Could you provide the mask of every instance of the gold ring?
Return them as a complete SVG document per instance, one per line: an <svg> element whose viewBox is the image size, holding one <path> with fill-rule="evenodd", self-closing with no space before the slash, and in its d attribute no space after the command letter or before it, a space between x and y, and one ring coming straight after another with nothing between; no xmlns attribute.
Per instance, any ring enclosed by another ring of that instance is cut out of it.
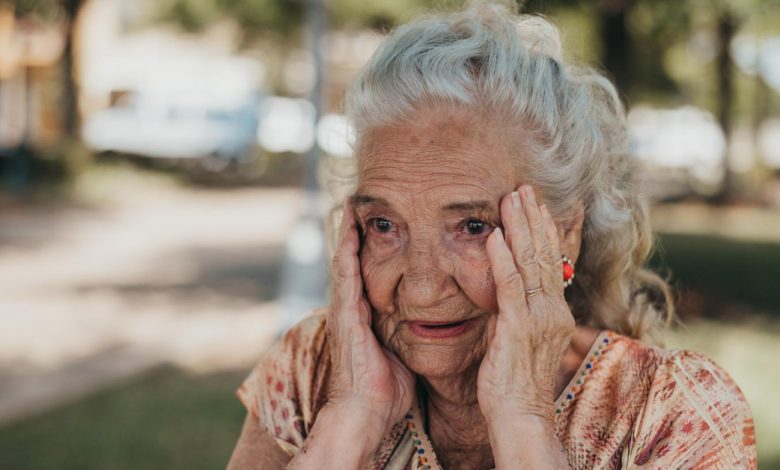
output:
<svg viewBox="0 0 780 470"><path fill-rule="evenodd" d="M528 290L525 291L527 297L532 297L532 296L542 292L543 291L543 287L540 286L540 287L534 289Z"/></svg>

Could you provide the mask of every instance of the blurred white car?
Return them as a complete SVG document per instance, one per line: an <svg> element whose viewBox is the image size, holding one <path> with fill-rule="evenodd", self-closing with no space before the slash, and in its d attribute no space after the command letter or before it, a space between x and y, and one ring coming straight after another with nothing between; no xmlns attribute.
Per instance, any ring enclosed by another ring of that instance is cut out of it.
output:
<svg viewBox="0 0 780 470"><path fill-rule="evenodd" d="M628 118L631 154L643 162L647 190L652 198L659 199L680 196L692 192L705 195L711 194L718 190L723 180L726 167L726 141L724 133L712 115L706 111L691 107L684 107L676 109L655 109L639 106L630 111Z"/></svg>
<svg viewBox="0 0 780 470"><path fill-rule="evenodd" d="M126 100L97 114L85 122L82 133L86 143L94 150L100 152L115 152L157 158L186 159L191 158L216 157L228 161L239 159L250 151L256 142L258 96L251 94L227 100L213 100L201 95L168 96L161 94L150 94L136 93L128 95Z"/></svg>

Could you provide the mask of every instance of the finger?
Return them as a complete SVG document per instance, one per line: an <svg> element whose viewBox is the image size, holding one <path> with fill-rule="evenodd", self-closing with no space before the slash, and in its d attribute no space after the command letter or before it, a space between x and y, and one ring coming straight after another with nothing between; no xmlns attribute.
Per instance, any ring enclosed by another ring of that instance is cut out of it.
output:
<svg viewBox="0 0 780 470"><path fill-rule="evenodd" d="M527 311L526 300L523 279L516 269L512 254L505 241L504 236L500 228L496 228L487 240L487 251L496 287L497 302L499 310L499 319L503 316L515 318L520 314Z"/></svg>
<svg viewBox="0 0 780 470"><path fill-rule="evenodd" d="M561 256L560 241L557 226L547 206L543 204L540 209L544 223L544 228L550 250L551 255L553 262L560 262Z"/></svg>
<svg viewBox="0 0 780 470"><path fill-rule="evenodd" d="M521 188L521 195L523 202L524 212L528 221L535 251L537 258L537 263L540 273L540 286L544 288L546 292L555 292L559 290L559 280L553 274L554 267L558 261L558 258L554 257L548 238L546 228L546 223L542 213L537 204L535 192L531 186L526 185Z"/></svg>
<svg viewBox="0 0 780 470"><path fill-rule="evenodd" d="M544 228L547 239L554 262L545 267L543 276L544 282L552 288L553 292L558 291L563 293L563 260L561 256L561 242L558 236L558 228L555 224L555 221L546 205L542 204L542 217L544 220Z"/></svg>
<svg viewBox="0 0 780 470"><path fill-rule="evenodd" d="M508 202L502 208L502 219L505 214L510 214L503 224L507 231L507 239L510 240L509 245L517 270L521 274L525 286L530 289L538 288L541 284L541 272L537 253L533 242L530 225L524 211L520 196L516 191L509 194Z"/></svg>
<svg viewBox="0 0 780 470"><path fill-rule="evenodd" d="M354 217L353 215L351 198L347 197L342 211L341 220L339 227L338 234L338 243L340 247L343 239L347 232L350 225L354 223Z"/></svg>
<svg viewBox="0 0 780 470"><path fill-rule="evenodd" d="M346 325L360 322L360 305L362 294L362 279L360 273L360 262L358 257L359 243L354 217L349 204L346 204L340 229L344 231L333 262L332 273L332 286L333 298L341 311L346 314L335 320Z"/></svg>
<svg viewBox="0 0 780 470"><path fill-rule="evenodd" d="M543 264L543 281L546 289L548 285L551 292L563 291L562 276L562 259L560 251L560 242L556 225L546 205L541 205L541 211L543 218L545 234L548 241L552 262Z"/></svg>
<svg viewBox="0 0 780 470"><path fill-rule="evenodd" d="M520 194L522 199L524 212L526 217L531 235L532 241L537 257L540 262L554 262L546 234L544 219L537 202L535 192L531 186L525 185Z"/></svg>

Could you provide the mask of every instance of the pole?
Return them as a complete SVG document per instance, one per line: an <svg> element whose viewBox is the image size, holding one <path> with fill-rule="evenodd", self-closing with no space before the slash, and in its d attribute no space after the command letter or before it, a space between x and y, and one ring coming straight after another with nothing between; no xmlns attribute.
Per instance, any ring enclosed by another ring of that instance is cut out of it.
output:
<svg viewBox="0 0 780 470"><path fill-rule="evenodd" d="M279 299L285 316L282 328L287 329L316 307L323 306L326 302L326 294L328 283L326 248L324 233L323 201L318 174L321 151L315 139L315 143L305 156L304 177L304 206L302 214L292 231L286 245L286 256L282 271L282 279ZM307 0L307 11L310 46L315 72L315 79L310 96L315 112L315 126L319 121L322 111L324 72L323 50L325 35L325 11L324 0Z"/></svg>

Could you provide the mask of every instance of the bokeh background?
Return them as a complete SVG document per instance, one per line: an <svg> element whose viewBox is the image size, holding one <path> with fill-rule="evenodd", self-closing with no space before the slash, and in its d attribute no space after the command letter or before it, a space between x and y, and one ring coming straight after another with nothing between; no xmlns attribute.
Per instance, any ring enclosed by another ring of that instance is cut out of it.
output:
<svg viewBox="0 0 780 470"><path fill-rule="evenodd" d="M226 465L245 413L233 392L270 342L308 308L325 303L327 251L321 229L333 197L324 182L329 169L348 164L350 131L340 106L345 86L391 28L421 13L458 6L459 0L0 0L0 469L220 468ZM754 410L761 469L780 468L780 288L780 2L765 0L552 0L525 2L524 11L548 15L563 31L569 57L601 67L618 85L628 108L633 158L640 159L659 244L651 264L670 277L677 293L680 322L666 334L666 344L709 353L737 379Z"/></svg>

